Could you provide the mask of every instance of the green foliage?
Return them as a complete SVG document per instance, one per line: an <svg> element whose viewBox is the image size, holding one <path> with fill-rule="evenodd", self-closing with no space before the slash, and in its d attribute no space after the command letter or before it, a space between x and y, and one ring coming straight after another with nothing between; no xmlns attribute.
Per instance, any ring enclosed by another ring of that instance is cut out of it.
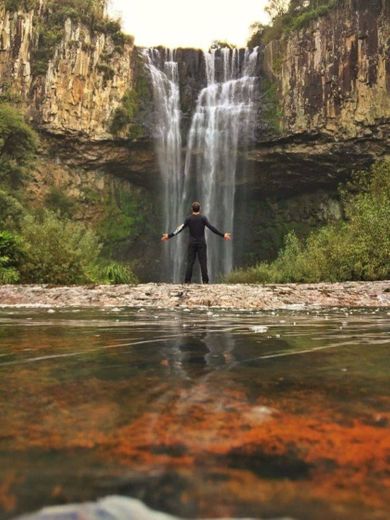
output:
<svg viewBox="0 0 390 520"><path fill-rule="evenodd" d="M263 40L263 35L264 29L265 31L268 26L267 26L259 22L254 22L250 27L250 34L249 38L247 42L247 47L252 48L258 47L264 43Z"/></svg>
<svg viewBox="0 0 390 520"><path fill-rule="evenodd" d="M141 137L144 135L144 130L142 126L142 101L145 97L145 92L147 92L148 86L146 79L142 74L139 74L133 88L127 90L127 91L122 99L121 107L120 105L115 111L110 126L110 132L116 136L126 132L128 137L133 139Z"/></svg>
<svg viewBox="0 0 390 520"><path fill-rule="evenodd" d="M121 106L117 108L114 114L113 119L110 126L110 132L115 135L117 135L129 126L133 121L136 115L139 105L137 92L133 89L128 89L123 98Z"/></svg>
<svg viewBox="0 0 390 520"><path fill-rule="evenodd" d="M59 188L53 185L50 189L45 198L45 206L49 209L58 213L64 217L71 217L74 211L75 207L75 201L65 193Z"/></svg>
<svg viewBox="0 0 390 520"><path fill-rule="evenodd" d="M106 64L102 63L97 65L97 69L103 76L103 80L104 84L106 84L114 78L115 74L115 70L110 66Z"/></svg>
<svg viewBox="0 0 390 520"><path fill-rule="evenodd" d="M17 267L21 262L23 258L23 246L22 241L20 237L8 231L0 231L0 256L7 265L7 267Z"/></svg>
<svg viewBox="0 0 390 520"><path fill-rule="evenodd" d="M19 267L22 282L31 283L41 283L64 284L86 283L91 281L89 274L92 265L96 263L101 247L95 234L82 224L59 218L56 214L47 210L43 210L35 215L29 215L24 219L21 233L25 244L25 259Z"/></svg>
<svg viewBox="0 0 390 520"><path fill-rule="evenodd" d="M130 265L121 264L99 257L102 247L96 233L84 225L62 217L51 211L41 209L34 214L29 214L23 218L18 235L7 231L0 231L0 284L21 282L26 283L74 284L87 283L120 284L130 284L139 283Z"/></svg>
<svg viewBox="0 0 390 520"><path fill-rule="evenodd" d="M0 284L9 283L15 283L19 281L20 277L19 273L17 269L23 258L23 246L20 237L7 231L0 231Z"/></svg>
<svg viewBox="0 0 390 520"><path fill-rule="evenodd" d="M13 187L17 187L21 183L26 172L26 168L30 165L35 155L38 142L37 135L25 121L21 113L14 108L6 104L0 104L0 183L4 183Z"/></svg>
<svg viewBox="0 0 390 520"><path fill-rule="evenodd" d="M55 50L58 44L63 38L65 21L70 18L72 20L83 24L90 28L91 31L105 34L110 36L117 50L123 51L124 44L133 43L134 39L132 36L122 33L120 22L106 17L100 0L49 0L42 19L36 28L38 35L38 46L32 54L32 72L33 76L37 76L46 74L49 61L54 55ZM99 65L105 69L103 70L105 81L112 79L113 72L108 63Z"/></svg>
<svg viewBox="0 0 390 520"><path fill-rule="evenodd" d="M39 6L39 0L5 0L5 9L8 11L14 12L19 10L28 11L34 9Z"/></svg>
<svg viewBox="0 0 390 520"><path fill-rule="evenodd" d="M284 0L269 0L268 11L272 19L271 25L265 27L260 24L258 28L252 26L252 32L247 45L251 47L260 44L266 44L273 40L279 39L285 35L292 31L298 30L308 25L311 21L327 14L344 0L291 0L289 3Z"/></svg>
<svg viewBox="0 0 390 520"><path fill-rule="evenodd" d="M109 257L124 243L131 237L135 239L142 234L144 226L144 221L143 210L141 207L141 200L133 194L123 191L118 194L117 200L107 200L105 204L104 217L98 230L99 235L104 245L104 254Z"/></svg>
<svg viewBox="0 0 390 520"><path fill-rule="evenodd" d="M18 199L12 195L7 191L0 188L0 229L9 228L16 228L21 219L25 212L24 208Z"/></svg>
<svg viewBox="0 0 390 520"><path fill-rule="evenodd" d="M20 91L14 88L13 84L6 81L0 84L0 105L6 104L15 105L21 103L22 97Z"/></svg>
<svg viewBox="0 0 390 520"><path fill-rule="evenodd" d="M129 265L126 265L111 261L109 263L101 265L97 265L92 271L91 277L98 283L109 284L135 284L139 282L136 276Z"/></svg>
<svg viewBox="0 0 390 520"><path fill-rule="evenodd" d="M280 100L276 83L266 79L264 79L262 83L263 100L262 107L263 105L262 114L263 119L274 132L280 132L281 128L281 122L283 114L280 104Z"/></svg>
<svg viewBox="0 0 390 520"><path fill-rule="evenodd" d="M224 48L233 49L237 47L236 45L231 43L226 40L215 40L211 43L210 50L215 49L220 49Z"/></svg>
<svg viewBox="0 0 390 520"><path fill-rule="evenodd" d="M346 221L326 226L311 233L305 242L300 241L293 232L287 235L284 246L276 260L272 263L264 262L245 270L238 270L229 275L227 281L234 283L248 283L269 282L273 283L292 282L306 282L389 279L390 275L390 161L377 163L369 173L361 172L355 175L351 184L342 190Z"/></svg>

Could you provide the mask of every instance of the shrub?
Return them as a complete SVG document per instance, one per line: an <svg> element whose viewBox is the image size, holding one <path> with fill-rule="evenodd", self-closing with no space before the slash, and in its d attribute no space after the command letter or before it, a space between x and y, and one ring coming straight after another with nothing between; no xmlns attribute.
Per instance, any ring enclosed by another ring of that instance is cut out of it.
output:
<svg viewBox="0 0 390 520"><path fill-rule="evenodd" d="M25 244L26 257L20 268L22 282L34 283L71 284L91 282L89 274L92 265L96 263L101 247L96 235L82 224L59 218L56 214L47 210L43 210L35 216L29 215L23 220L22 234Z"/></svg>
<svg viewBox="0 0 390 520"><path fill-rule="evenodd" d="M75 205L75 201L61 190L60 188L53 186L46 195L45 199L45 203L48 208L53 211L58 212L61 216L66 217L71 217L74 211Z"/></svg>
<svg viewBox="0 0 390 520"><path fill-rule="evenodd" d="M133 122L139 107L138 96L136 91L129 88L122 99L122 104L118 107L114 113L113 119L110 126L110 132L115 135L119 133L127 127Z"/></svg>
<svg viewBox="0 0 390 520"><path fill-rule="evenodd" d="M35 155L38 139L36 134L29 125L25 122L22 114L14 108L6 104L0 104L0 181L13 187L17 187L21 183L26 172L26 168L32 161Z"/></svg>
<svg viewBox="0 0 390 520"><path fill-rule="evenodd" d="M0 231L0 284L9 283L14 283L19 282L20 276L18 268L22 261L24 256L22 240L18 236L6 231Z"/></svg>
<svg viewBox="0 0 390 520"><path fill-rule="evenodd" d="M25 211L21 203L14 196L10 195L7 191L0 189L0 229L5 228L17 228L20 221L25 212Z"/></svg>
<svg viewBox="0 0 390 520"><path fill-rule="evenodd" d="M105 284L134 284L138 283L138 279L132 270L130 266L111 261L110 263L95 266L92 271L91 276L95 282Z"/></svg>
<svg viewBox="0 0 390 520"><path fill-rule="evenodd" d="M313 20L325 15L344 0L298 0L296 1L291 1L288 9L277 9L272 11L273 17L271 24L266 27L260 24L251 26L252 31L248 42L248 46L258 45L261 43L266 44L273 40L280 38L291 31L298 30L308 25Z"/></svg>
<svg viewBox="0 0 390 520"><path fill-rule="evenodd" d="M369 173L361 172L357 173L347 187L341 190L346 218L345 222L329 225L311 233L305 242L300 241L293 232L287 235L284 246L274 263L262 262L251 268L234 271L227 277L227 281L232 283L283 282L305 282L389 279L390 273L390 160L375 164Z"/></svg>
<svg viewBox="0 0 390 520"><path fill-rule="evenodd" d="M12 12L20 10L29 11L39 6L39 0L5 0L5 9Z"/></svg>

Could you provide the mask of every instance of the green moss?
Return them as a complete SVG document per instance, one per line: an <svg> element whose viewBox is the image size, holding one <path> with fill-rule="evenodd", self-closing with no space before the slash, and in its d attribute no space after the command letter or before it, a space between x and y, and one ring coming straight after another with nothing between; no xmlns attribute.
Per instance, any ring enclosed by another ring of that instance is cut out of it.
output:
<svg viewBox="0 0 390 520"><path fill-rule="evenodd" d="M17 105L21 103L23 98L19 90L15 89L12 83L8 82L9 81L5 81L0 84L0 104L6 104Z"/></svg>
<svg viewBox="0 0 390 520"><path fill-rule="evenodd" d="M103 82L105 85L110 81L112 81L115 75L115 70L110 66L103 63L97 65L97 70L102 74L103 78Z"/></svg>
<svg viewBox="0 0 390 520"><path fill-rule="evenodd" d="M282 121L283 113L280 104L280 99L277 85L275 82L265 79L264 79L262 83L263 101L263 109L262 113L263 121L268 125L270 129L277 133L280 133L282 128Z"/></svg>
<svg viewBox="0 0 390 520"><path fill-rule="evenodd" d="M145 114L148 109L147 102L151 99L150 86L145 70L144 62L142 57L135 55L134 76L135 79L133 88L128 89L123 98L121 104L114 113L110 126L110 132L114 135L125 135L131 139L142 138L145 134L143 123L145 119Z"/></svg>
<svg viewBox="0 0 390 520"><path fill-rule="evenodd" d="M24 178L27 176L28 168L33 164L38 143L38 138L36 133L24 119L23 114L10 105L4 104L0 104L0 183L14 189L23 183Z"/></svg>
<svg viewBox="0 0 390 520"><path fill-rule="evenodd" d="M105 255L110 256L120 243L129 239L129 237L136 238L141 235L144 222L143 212L138 199L133 193L123 192L119 192L116 199L107 197L104 203L104 214L102 220L99 224L98 228L98 232L101 237L105 247Z"/></svg>

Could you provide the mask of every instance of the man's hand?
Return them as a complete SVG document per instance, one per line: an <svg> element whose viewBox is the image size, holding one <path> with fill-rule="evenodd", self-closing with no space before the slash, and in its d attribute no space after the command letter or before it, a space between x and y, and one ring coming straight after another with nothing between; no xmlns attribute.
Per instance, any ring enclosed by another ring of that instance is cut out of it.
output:
<svg viewBox="0 0 390 520"><path fill-rule="evenodd" d="M231 240L232 240L231 233L225 233L224 236L224 240L228 241Z"/></svg>
<svg viewBox="0 0 390 520"><path fill-rule="evenodd" d="M161 238L161 241L165 241L169 239L168 234L166 233L164 233Z"/></svg>

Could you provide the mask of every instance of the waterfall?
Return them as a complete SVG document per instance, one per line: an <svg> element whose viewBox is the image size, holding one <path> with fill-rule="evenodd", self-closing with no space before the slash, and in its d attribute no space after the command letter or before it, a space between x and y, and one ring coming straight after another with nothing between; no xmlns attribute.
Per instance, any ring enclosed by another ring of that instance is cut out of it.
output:
<svg viewBox="0 0 390 520"><path fill-rule="evenodd" d="M182 172L182 159L181 155L182 143L180 127L181 119L178 66L175 50L167 49L160 50L151 48L144 51L144 55L146 59L146 65L151 75L153 89L155 112L154 138L156 143L158 161L162 179L163 201L163 216L164 232L169 232L176 228L179 222L183 221L182 195L184 178ZM164 273L171 281L173 273L178 272L180 268L181 259L178 255L173 244L167 243L163 249Z"/></svg>
<svg viewBox="0 0 390 520"><path fill-rule="evenodd" d="M253 51L223 48L219 51L213 50L205 54L207 86L200 92L195 113L193 117L188 139L184 173L185 179L185 194L184 199L188 198L188 193L194 185L190 178L195 177L195 193L192 197L200 200L203 210L213 224L223 232L233 232L234 222L236 176L239 147L245 147L253 129L255 111L254 106L256 78L257 48ZM227 244L213 236L208 242L209 271L211 278L215 280L218 276L229 273L233 267L233 242Z"/></svg>
<svg viewBox="0 0 390 520"><path fill-rule="evenodd" d="M179 81L177 64L174 51L164 51L165 55L154 49L147 51L147 66L151 72L156 111L156 138L158 158L164 186L164 228L170 231L183 222L185 215L190 212L190 203L194 200L200 200L203 213L209 218L210 222L223 232L233 232L234 223L236 176L240 149L246 146L253 130L254 117L257 56L257 50L244 50L223 48L204 53L207 84L200 92L187 139L187 149L184 164L181 155ZM214 235L208 239L209 272L213 281L220 275L229 273L233 267L233 254L234 236L232 243L226 243ZM185 259L186 240L179 236L173 244L169 244L165 266L170 280L177 282L182 281Z"/></svg>

